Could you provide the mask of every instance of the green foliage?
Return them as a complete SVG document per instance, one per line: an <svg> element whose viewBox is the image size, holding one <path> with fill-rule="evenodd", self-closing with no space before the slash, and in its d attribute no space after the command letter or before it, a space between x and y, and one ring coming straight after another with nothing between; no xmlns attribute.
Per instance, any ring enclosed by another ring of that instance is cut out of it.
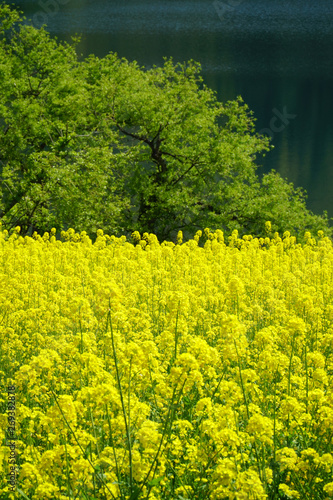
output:
<svg viewBox="0 0 333 500"><path fill-rule="evenodd" d="M262 235L265 221L271 219L273 230L298 232L324 230L326 234L331 234L326 213L322 216L314 215L306 208L305 193L289 184L273 171L259 180L255 161L258 155L269 150L268 139L255 133L253 116L241 98L225 104L218 102L215 93L203 84L199 64L193 61L181 65L165 59L163 66L147 70L112 53L102 59L92 56L80 62L74 44L59 43L44 30L24 25L18 12L3 4L0 8L0 215L7 230L20 224L23 232L48 230L53 226L63 230L72 227L93 234L99 228L109 233L130 234L134 231L156 233L160 239L174 238L180 229L189 237L198 229L208 227Z"/></svg>

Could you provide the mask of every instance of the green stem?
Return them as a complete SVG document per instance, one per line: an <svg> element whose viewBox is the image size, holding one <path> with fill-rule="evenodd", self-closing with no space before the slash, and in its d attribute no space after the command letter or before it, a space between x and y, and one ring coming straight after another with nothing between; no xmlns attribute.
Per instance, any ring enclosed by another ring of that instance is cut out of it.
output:
<svg viewBox="0 0 333 500"><path fill-rule="evenodd" d="M174 409L178 406L186 382L185 378L181 389L179 392L178 399L176 403L174 403L174 399L177 385L175 387L172 396L170 405L168 411L162 435L160 441L158 449L155 455L154 459L148 472L140 488L139 493L140 494L149 477L150 474L153 469L156 462L160 453L166 434L169 436L171 431L174 413ZM156 468L155 471L156 473Z"/></svg>
<svg viewBox="0 0 333 500"><path fill-rule="evenodd" d="M116 454L115 446L113 438L113 434L111 426L110 416L109 415L107 405L106 407L106 411L108 422L109 430L110 434L111 446L112 446L115 463L117 479L118 479L118 483L120 484L121 479L119 469L118 462ZM123 497L123 495L121 491L120 490L121 496L122 499Z"/></svg>
<svg viewBox="0 0 333 500"><path fill-rule="evenodd" d="M70 483L69 463L68 457L67 446L67 440L65 440L65 445L66 463L66 467L67 481L67 485L68 497L70 498L72 497Z"/></svg>
<svg viewBox="0 0 333 500"><path fill-rule="evenodd" d="M123 393L121 385L117 358L114 340L114 336L113 331L111 317L111 304L109 300L108 322L110 325L111 335L112 347L115 363L116 375L118 387L120 395L121 402L124 419L126 434L128 448L129 454L130 481L130 491L132 495L133 489L133 474L132 457L132 453L129 427L126 415L126 411L124 402Z"/></svg>
<svg viewBox="0 0 333 500"><path fill-rule="evenodd" d="M180 301L178 304L176 320L175 333L175 345L174 360L176 360L177 356L178 338L178 325L179 309Z"/></svg>
<svg viewBox="0 0 333 500"><path fill-rule="evenodd" d="M52 389L50 389L54 397L56 403L67 426L72 434L74 438L82 453L83 458L84 457L85 453L76 436L65 416L61 408L57 399L56 395ZM89 463L95 472L98 478L99 477L101 481L114 499L116 500L116 498L113 494L111 490L109 489L102 476L99 476L99 472L94 466L89 458L87 456L87 459Z"/></svg>
<svg viewBox="0 0 333 500"><path fill-rule="evenodd" d="M241 386L243 394L248 420L250 417L248 403L245 391L245 387L243 381L241 367L240 359L237 347L236 341L234 340L235 347L237 355L240 378ZM254 447L257 463L259 476L260 480L262 480L262 476L261 472L260 461L256 443L254 439Z"/></svg>

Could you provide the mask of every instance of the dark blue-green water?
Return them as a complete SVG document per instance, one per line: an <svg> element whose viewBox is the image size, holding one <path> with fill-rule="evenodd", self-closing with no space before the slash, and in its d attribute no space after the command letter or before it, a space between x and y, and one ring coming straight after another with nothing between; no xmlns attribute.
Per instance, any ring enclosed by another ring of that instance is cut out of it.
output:
<svg viewBox="0 0 333 500"><path fill-rule="evenodd" d="M253 111L258 131L264 131L271 136L274 149L261 162L261 173L275 169L297 186L303 186L308 191L308 207L318 214L327 209L329 217L333 216L333 0L231 0L227 1L173 0L44 0L35 1L14 1L37 28L44 23L51 34L67 40L75 33L83 34L80 49L84 56L93 53L101 57L111 51L147 67L163 64L163 56L172 56L175 62L193 59L201 62L205 84L217 91L219 101L231 100L240 95Z"/></svg>

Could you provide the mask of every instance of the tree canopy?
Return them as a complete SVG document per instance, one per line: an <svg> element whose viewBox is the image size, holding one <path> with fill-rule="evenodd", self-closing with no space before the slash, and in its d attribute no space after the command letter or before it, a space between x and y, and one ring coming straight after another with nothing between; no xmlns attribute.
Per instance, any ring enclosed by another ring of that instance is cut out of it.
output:
<svg viewBox="0 0 333 500"><path fill-rule="evenodd" d="M274 171L259 178L257 159L270 149L269 140L255 132L253 115L241 98L223 104L218 101L215 93L204 84L198 62L174 63L172 59L165 59L163 66L146 69L113 53L101 59L93 55L81 60L77 52L77 38L71 45L51 38L44 28L37 29L25 23L18 11L5 4L0 4L0 215L3 226L8 229L20 225L23 232L73 228L93 234L100 228L111 234L130 234L134 231L155 233L160 240L174 238L180 229L188 236L205 227L223 229L227 232L237 229L242 234L262 235L265 231L265 221L271 220L273 231L314 232L322 230L331 235L327 214L315 215L307 209L305 192L289 183Z"/></svg>

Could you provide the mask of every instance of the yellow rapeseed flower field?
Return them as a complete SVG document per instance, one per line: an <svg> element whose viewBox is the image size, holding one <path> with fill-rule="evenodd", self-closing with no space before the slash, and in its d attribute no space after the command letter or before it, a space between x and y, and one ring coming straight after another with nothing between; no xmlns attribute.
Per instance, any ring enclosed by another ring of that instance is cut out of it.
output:
<svg viewBox="0 0 333 500"><path fill-rule="evenodd" d="M307 232L303 246L289 233L272 235L266 223L267 238L258 239L248 235L240 239L235 231L226 243L222 231L198 233L184 244L179 232L176 245L170 242L159 243L155 235L134 233L132 241L105 235L100 229L94 244L85 233L77 234L71 228L57 241L54 232L22 238L18 227L12 235L0 231L0 358L1 410L0 499L58 500L213 499L333 499L333 384L333 244L321 231L315 239Z"/></svg>

